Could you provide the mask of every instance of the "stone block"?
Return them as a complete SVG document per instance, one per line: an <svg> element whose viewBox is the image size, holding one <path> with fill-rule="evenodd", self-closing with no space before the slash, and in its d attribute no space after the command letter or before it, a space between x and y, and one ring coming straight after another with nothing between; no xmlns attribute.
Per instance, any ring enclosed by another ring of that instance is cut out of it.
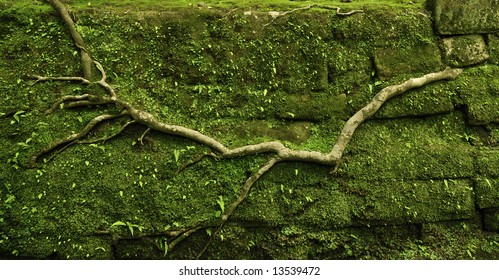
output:
<svg viewBox="0 0 499 280"><path fill-rule="evenodd" d="M469 144L460 138L466 131L465 121L461 113L452 113L445 115L440 115L417 119L411 118L372 120L365 123L357 130L349 145L350 154L349 163L343 166L339 171L343 176L351 178L371 180L402 179L442 179L472 177L476 174L475 156L471 150Z"/></svg>
<svg viewBox="0 0 499 280"><path fill-rule="evenodd" d="M383 105L379 111L374 116L374 118L396 118L410 116L425 116L452 112L454 109L454 104L452 98L452 92L444 86L440 84L431 84L422 88L413 90L407 93L391 99Z"/></svg>
<svg viewBox="0 0 499 280"><path fill-rule="evenodd" d="M426 181L418 180L413 181L395 180L373 181L350 180L344 191L351 194L357 194L357 200L352 199L352 220L363 225L375 225L432 222L459 219L468 219L474 216L475 210L472 184L471 180L430 180Z"/></svg>
<svg viewBox="0 0 499 280"><path fill-rule="evenodd" d="M245 122L235 130L236 134L241 138L256 137L265 137L277 140L283 141L287 141L297 143L301 143L305 142L309 138L311 134L310 129L313 124L309 122L299 121L278 125L271 125L267 122L262 120L253 121Z"/></svg>
<svg viewBox="0 0 499 280"><path fill-rule="evenodd" d="M499 232L499 208L495 208L493 209L486 209L483 213L483 225L485 229L486 230L490 231Z"/></svg>
<svg viewBox="0 0 499 280"><path fill-rule="evenodd" d="M436 44L430 44L423 46L415 46L403 49L387 48L381 49L376 51L374 57L377 74L381 80L387 80L398 75L416 73L428 73L440 70L444 68L441 59L440 52Z"/></svg>
<svg viewBox="0 0 499 280"><path fill-rule="evenodd" d="M477 171L485 177L499 177L499 151L490 149L492 150L481 150L477 151L476 156L476 165Z"/></svg>
<svg viewBox="0 0 499 280"><path fill-rule="evenodd" d="M499 64L499 35L497 34L487 34L488 49L490 56L490 62L495 64Z"/></svg>
<svg viewBox="0 0 499 280"><path fill-rule="evenodd" d="M428 3L428 8L432 11L435 22L435 32L440 35L461 34L492 33L499 31L499 0L469 0L465 1L459 0L430 0Z"/></svg>
<svg viewBox="0 0 499 280"><path fill-rule="evenodd" d="M325 93L316 93L299 94L291 94L287 95L284 101L276 106L276 116L283 119L302 120L318 121L329 118L343 119L348 118L347 111L347 99L345 94L333 95L329 95Z"/></svg>
<svg viewBox="0 0 499 280"><path fill-rule="evenodd" d="M444 56L444 60L447 65L455 67L463 67L480 63L485 61L489 59L490 57L488 53L486 44L482 35L466 35L464 36L457 36L453 37L445 38L441 40L441 45L443 52Z"/></svg>
<svg viewBox="0 0 499 280"><path fill-rule="evenodd" d="M475 188L476 196L476 200L479 208L483 209L486 208L490 208L499 207L499 179L486 178L484 177L476 180Z"/></svg>

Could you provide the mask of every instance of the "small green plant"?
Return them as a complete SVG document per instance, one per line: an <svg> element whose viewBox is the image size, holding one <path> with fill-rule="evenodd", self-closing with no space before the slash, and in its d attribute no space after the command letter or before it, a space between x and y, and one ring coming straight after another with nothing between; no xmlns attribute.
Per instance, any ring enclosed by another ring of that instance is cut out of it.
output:
<svg viewBox="0 0 499 280"><path fill-rule="evenodd" d="M141 233L143 231L145 227L140 225L134 224L130 222L126 221L127 222L117 221L111 225L111 227L115 227L119 226L128 227L129 230L132 236L134 236L134 228L138 229Z"/></svg>
<svg viewBox="0 0 499 280"><path fill-rule="evenodd" d="M166 256L168 253L169 247L168 243L168 239L164 237L160 237L160 238L155 239L157 247L161 250L162 250L164 254L162 255Z"/></svg>
<svg viewBox="0 0 499 280"><path fill-rule="evenodd" d="M224 212L225 210L225 206L223 198L223 196L219 196L217 200L216 201L220 208L220 210L217 210L215 213L215 217L219 218Z"/></svg>
<svg viewBox="0 0 499 280"><path fill-rule="evenodd" d="M248 251L251 251L251 249L255 244L256 243L252 240L249 240L247 246L246 246Z"/></svg>
<svg viewBox="0 0 499 280"><path fill-rule="evenodd" d="M16 152L14 156L11 158L7 160L7 163L11 164L11 167L17 170L18 168L19 170L19 152Z"/></svg>
<svg viewBox="0 0 499 280"><path fill-rule="evenodd" d="M24 117L26 115L22 115L26 112L21 110L22 111L17 111L13 116L14 120L11 120L10 124L20 123L20 117Z"/></svg>

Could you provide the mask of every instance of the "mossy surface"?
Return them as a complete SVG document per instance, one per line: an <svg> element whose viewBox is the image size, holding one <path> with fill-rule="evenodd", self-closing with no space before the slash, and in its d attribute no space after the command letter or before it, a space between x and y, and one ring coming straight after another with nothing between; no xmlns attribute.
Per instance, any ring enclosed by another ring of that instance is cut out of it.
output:
<svg viewBox="0 0 499 280"><path fill-rule="evenodd" d="M187 126L213 137L231 147L278 139L291 148L328 152L348 117L368 102L382 87L440 69L439 56L421 62L413 50L434 50L437 43L427 11L422 9L422 1L356 1L349 5L326 1L350 10L362 8L365 12L341 18L333 10L317 9L294 13L274 21L267 11L278 9L285 10L310 4L306 1L269 1L258 8L255 0L236 5L227 1L205 1L212 9L189 6L187 1L144 1L141 9L127 1L67 1L91 53L107 69L108 79L121 97L169 123ZM156 246L165 240L160 237L145 239L138 236L194 226L201 222L216 223L223 209L236 199L246 179L269 159L267 154L227 160L205 159L185 169L181 169L209 149L189 140L151 131L139 124L130 125L121 135L103 143L74 145L52 156L43 157L34 170L25 165L31 156L56 140L81 130L94 117L105 112L119 113L105 105L59 110L46 116L45 112L60 96L86 93L103 94L98 86L61 82L31 83L30 75L81 76L79 56L61 20L51 8L38 1L0 1L0 167L0 254L2 258L75 259L192 259L209 239L209 230L202 229L166 254ZM330 174L330 167L292 162L279 163L259 180L206 252L206 258L219 259L345 259L498 258L498 235L481 231L475 219L475 198L480 209L494 209L498 204L494 193L498 177L498 156L492 145L498 141L495 76L498 66L487 65L467 70L457 81L436 83L393 99L355 133L337 175ZM386 53L393 47L417 67L393 71L385 81L375 66L375 54ZM114 134L129 120L121 118L97 127L88 137L94 139ZM248 16L243 13L247 8L259 13ZM112 236L126 237L117 242Z"/></svg>

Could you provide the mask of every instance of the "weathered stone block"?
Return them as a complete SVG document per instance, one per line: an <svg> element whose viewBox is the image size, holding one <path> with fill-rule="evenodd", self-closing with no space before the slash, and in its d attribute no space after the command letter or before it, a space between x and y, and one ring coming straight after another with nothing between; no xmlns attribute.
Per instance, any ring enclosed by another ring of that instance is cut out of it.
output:
<svg viewBox="0 0 499 280"><path fill-rule="evenodd" d="M467 123L473 125L483 125L493 123L499 123L499 79L495 78L499 76L499 66L487 64L480 67L475 67L464 73L452 86L458 97L455 101L464 108L467 116Z"/></svg>
<svg viewBox="0 0 499 280"><path fill-rule="evenodd" d="M398 75L416 73L427 73L443 69L440 52L436 44L429 44L424 46L416 46L404 49L387 48L376 51L374 56L376 69L378 77L382 80L387 80Z"/></svg>
<svg viewBox="0 0 499 280"><path fill-rule="evenodd" d="M478 205L480 209L487 208L499 207L499 179L484 178L480 178L476 180L476 185L475 189L476 193L476 200Z"/></svg>
<svg viewBox="0 0 499 280"><path fill-rule="evenodd" d="M490 62L492 63L499 64L499 38L498 34L488 34L487 37L488 45L488 49L490 56Z"/></svg>
<svg viewBox="0 0 499 280"><path fill-rule="evenodd" d="M499 208L494 208L496 209L486 209L483 213L483 225L486 230L491 231L499 232Z"/></svg>
<svg viewBox="0 0 499 280"><path fill-rule="evenodd" d="M239 127L234 130L238 136L243 138L254 137L264 137L271 138L276 140L293 142L297 143L301 143L305 142L309 138L311 134L310 129L313 123L301 121L297 121L292 123L284 124L277 126L273 125L272 127L268 122L261 120L257 120L255 121L245 122Z"/></svg>
<svg viewBox="0 0 499 280"><path fill-rule="evenodd" d="M344 190L350 193L358 195L357 203L351 208L353 212L353 221L368 225L385 224L432 222L457 219L467 219L473 217L474 213L474 200L472 182L468 180L449 180L409 181L397 180L375 181L367 181L353 180L348 182L348 187Z"/></svg>
<svg viewBox="0 0 499 280"><path fill-rule="evenodd" d="M499 151L495 150L480 150L476 155L477 158L476 163L477 171L481 174L486 177L499 177Z"/></svg>
<svg viewBox="0 0 499 280"><path fill-rule="evenodd" d="M464 36L459 36L447 38L441 40L441 44L444 55L444 59L445 63L451 66L458 67L463 67L483 62L489 59L490 57L487 51L486 43L481 35L466 35Z"/></svg>
<svg viewBox="0 0 499 280"><path fill-rule="evenodd" d="M379 111L375 114L374 118L396 118L408 116L425 116L446 113L454 110L454 104L452 98L452 92L444 86L440 84L431 84L420 89L416 89L404 94L391 99L383 105Z"/></svg>
<svg viewBox="0 0 499 280"><path fill-rule="evenodd" d="M324 93L309 93L305 94L289 94L281 104L276 105L276 117L284 119L304 120L319 121L328 118L334 118L341 119L348 118L347 111L347 99L345 94L333 95L328 95Z"/></svg>
<svg viewBox="0 0 499 280"><path fill-rule="evenodd" d="M453 34L493 33L499 31L499 0L469 0L465 1L459 0L428 0L430 10L432 10L435 21L435 30L437 34L446 35Z"/></svg>
<svg viewBox="0 0 499 280"><path fill-rule="evenodd" d="M371 180L402 179L435 179L473 177L476 172L476 166L473 153L470 149L469 144L459 139L457 135L463 135L466 131L465 121L461 113L451 113L445 116L436 116L418 119L404 119L374 120L364 123L357 131L349 145L351 155L348 163L340 171L342 175L351 178ZM449 139L456 139L450 143Z"/></svg>

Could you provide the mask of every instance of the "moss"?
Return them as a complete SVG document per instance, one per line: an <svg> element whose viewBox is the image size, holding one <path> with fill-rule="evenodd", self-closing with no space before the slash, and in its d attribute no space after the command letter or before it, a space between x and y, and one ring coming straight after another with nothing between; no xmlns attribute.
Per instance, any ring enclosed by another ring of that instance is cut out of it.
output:
<svg viewBox="0 0 499 280"><path fill-rule="evenodd" d="M419 14L422 1L412 6L392 1L354 1L349 7L361 7L366 12L349 17L336 17L333 12L320 9L292 14L264 27L271 19L265 11L295 7L304 3L273 1L262 4L258 18L224 10L235 5L220 0L216 9L199 9L184 2L141 1L143 10L124 14L131 6L130 1L93 2L73 1L77 25L93 55L107 70L108 80L122 97L168 122L194 128L232 147L278 138L291 148L328 152L350 113L365 104L380 87L373 62L376 51L394 48L411 51L434 42L430 19ZM44 156L35 170L24 166L32 155L52 142L82 129L90 119L105 112L118 113L106 106L59 110L47 116L45 112L58 97L73 94L101 94L99 87L59 82L31 85L27 75L80 75L79 58L63 24L49 7L30 1L16 1L16 5L0 0L0 49L5 59L0 61L0 161L6 165L0 171L0 254L6 258L104 259L109 258L185 259L194 257L209 239L206 229L200 230L167 255L136 234L152 234L170 229L190 227L201 222L215 223L220 210L220 198L227 205L236 199L245 180L270 158L267 154L220 161L207 158L178 173L184 167L209 149L191 141L151 131L139 124L131 125L119 136L103 143L71 146L57 154ZM425 258L418 242L418 223L451 219L469 219L473 211L473 198L469 179L479 174L484 178L498 178L494 151L476 149L469 140L478 135L466 123L487 123L495 121L494 67L481 67L466 72L461 79L447 84L439 83L390 101L379 113L380 119L367 122L355 134L337 178L329 174L331 167L289 162L280 163L258 181L208 250L206 257L212 259L291 258ZM113 134L129 120L125 118L98 126L88 138L93 139ZM461 257L455 244L465 244L461 241L446 243L451 253L446 254L432 247L432 257ZM476 231L466 236L493 254L495 249ZM484 195L480 205L489 207L494 198L480 181L476 187ZM433 71L435 64L416 64L420 73ZM112 225L118 221L136 224L134 237L128 227ZM404 75L398 75L389 81L395 83L413 75L412 68ZM105 231L126 238L113 245L111 234L96 234ZM462 107L467 116L453 109L453 104ZM478 104L484 96L490 105ZM165 241L151 237L152 242ZM489 95L480 95L482 88Z"/></svg>
<svg viewBox="0 0 499 280"><path fill-rule="evenodd" d="M463 67L475 64L481 63L489 59L490 57L487 51L486 44L484 40L482 35L467 35L465 36L457 36L453 37L445 38L441 40L441 45L443 53L445 63L450 66L455 67Z"/></svg>
<svg viewBox="0 0 499 280"><path fill-rule="evenodd" d="M499 207L499 197L498 193L499 180L490 178L482 178L477 178L475 187L476 197L477 203L479 208L483 209L484 208L488 208Z"/></svg>
<svg viewBox="0 0 499 280"><path fill-rule="evenodd" d="M386 80L394 76L411 73L413 75L418 75L414 73L425 73L438 71L443 69L443 65L440 59L440 51L436 43L429 41L432 43L397 50L394 52L393 48L387 48L376 50L374 56L375 63L376 67L377 75L381 80Z"/></svg>
<svg viewBox="0 0 499 280"><path fill-rule="evenodd" d="M442 181L407 181L399 180L369 181L351 180L347 182L345 191L358 196L353 198L353 205L352 210L355 222L364 225L402 224L407 223L430 222L458 219L467 219L472 217L474 213L474 201L472 184L468 181L456 180L444 180Z"/></svg>
<svg viewBox="0 0 499 280"><path fill-rule="evenodd" d="M455 91L442 84L432 84L434 85L429 85L421 89L417 89L400 96L391 99L377 112L374 118L396 118L410 116L426 116L447 113L454 111L455 107L454 102Z"/></svg>
<svg viewBox="0 0 499 280"><path fill-rule="evenodd" d="M476 0L470 1L464 4L460 1L454 0L449 1L445 0L431 0L433 1L428 1L429 7L435 18L435 28L437 33L442 35L449 34L462 34L485 33L492 33L497 31L497 23L499 20L497 13L498 9L494 1L486 0Z"/></svg>
<svg viewBox="0 0 499 280"><path fill-rule="evenodd" d="M275 109L277 117L285 119L320 121L326 118L332 118L333 116L337 119L347 119L348 115L346 114L347 104L347 99L345 94L334 95L330 93L311 93L309 94L304 94L300 95L296 94L286 96L284 101L277 105Z"/></svg>
<svg viewBox="0 0 499 280"><path fill-rule="evenodd" d="M498 172L499 164L499 155L498 151L485 149L486 150L481 150L477 152L477 160L476 162L477 166L478 173L487 176L495 177L499 177L499 170Z"/></svg>
<svg viewBox="0 0 499 280"><path fill-rule="evenodd" d="M499 230L499 210L498 208L494 208L492 209L486 209L484 212L484 218L483 222L484 224L484 228L489 231L493 231L498 232Z"/></svg>
<svg viewBox="0 0 499 280"><path fill-rule="evenodd" d="M346 158L345 165L341 172L346 176L359 179L422 179L445 178L456 178L471 177L475 172L474 158L469 144L463 136L468 132L462 115L458 113L451 113L447 115L435 116L428 118L412 119L377 120L370 121L360 127L354 136L350 145L351 156ZM449 146L449 142L454 144Z"/></svg>
<svg viewBox="0 0 499 280"><path fill-rule="evenodd" d="M485 37L488 44L488 49L490 57L490 62L496 64L498 64L499 62L499 56L498 58L499 52L499 39L497 35L495 34L489 34Z"/></svg>

